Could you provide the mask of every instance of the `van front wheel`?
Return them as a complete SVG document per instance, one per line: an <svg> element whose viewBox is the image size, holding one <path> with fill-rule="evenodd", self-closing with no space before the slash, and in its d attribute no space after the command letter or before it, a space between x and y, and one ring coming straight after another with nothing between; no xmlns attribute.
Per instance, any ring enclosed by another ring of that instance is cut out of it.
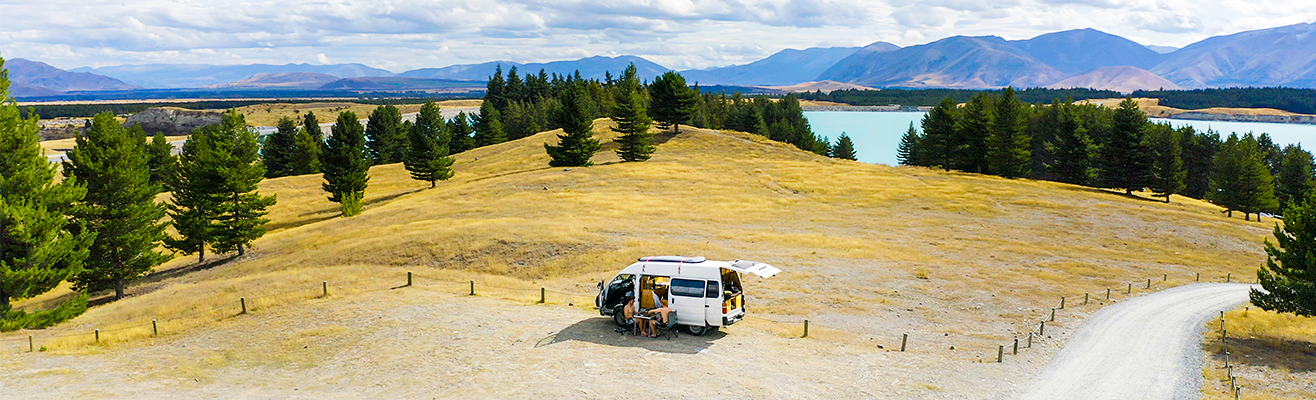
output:
<svg viewBox="0 0 1316 400"><path fill-rule="evenodd" d="M617 310L613 315L614 322L619 326L625 328L629 328L633 325L634 321L631 319L626 319L622 310Z"/></svg>
<svg viewBox="0 0 1316 400"><path fill-rule="evenodd" d="M701 336L710 331L714 329L706 325L695 326L693 325L687 325L686 328L689 333L694 336Z"/></svg>

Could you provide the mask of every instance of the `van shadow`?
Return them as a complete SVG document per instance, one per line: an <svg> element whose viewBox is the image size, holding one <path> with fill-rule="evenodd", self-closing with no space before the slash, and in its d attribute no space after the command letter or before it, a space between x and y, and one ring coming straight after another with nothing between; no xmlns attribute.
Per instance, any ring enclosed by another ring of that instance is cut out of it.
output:
<svg viewBox="0 0 1316 400"><path fill-rule="evenodd" d="M628 332L615 332L616 326L610 318L599 317L583 320L569 326L537 343L535 347L542 347L569 341L578 341L610 346L643 348L650 351L680 354L695 354L712 346L716 340L726 336L725 332L720 331L706 333L700 337L687 334L684 329L678 328L677 336L667 335L670 339L636 336Z"/></svg>

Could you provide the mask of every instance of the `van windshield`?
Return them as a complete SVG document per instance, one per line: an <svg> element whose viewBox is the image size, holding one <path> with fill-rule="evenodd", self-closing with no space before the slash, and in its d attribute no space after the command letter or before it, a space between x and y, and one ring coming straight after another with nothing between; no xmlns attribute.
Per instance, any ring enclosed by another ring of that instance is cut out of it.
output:
<svg viewBox="0 0 1316 400"><path fill-rule="evenodd" d="M741 282L738 273L732 270L723 268L721 272L722 283L723 281L724 298L729 298L742 292Z"/></svg>

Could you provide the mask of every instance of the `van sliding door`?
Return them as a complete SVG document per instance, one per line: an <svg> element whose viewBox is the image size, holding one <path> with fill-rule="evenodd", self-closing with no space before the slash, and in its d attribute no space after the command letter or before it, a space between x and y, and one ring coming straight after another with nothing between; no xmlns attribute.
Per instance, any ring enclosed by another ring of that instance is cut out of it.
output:
<svg viewBox="0 0 1316 400"><path fill-rule="evenodd" d="M670 289L671 301L671 308L677 312L677 320L678 324L701 326L706 325L705 318L707 305L704 298L706 284L704 280L699 280L679 278L673 278L671 284Z"/></svg>

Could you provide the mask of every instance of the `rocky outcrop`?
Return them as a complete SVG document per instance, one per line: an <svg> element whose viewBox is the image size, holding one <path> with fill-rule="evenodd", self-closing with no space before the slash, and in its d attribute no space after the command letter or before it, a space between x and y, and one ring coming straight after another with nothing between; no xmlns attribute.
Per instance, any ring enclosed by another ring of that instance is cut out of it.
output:
<svg viewBox="0 0 1316 400"><path fill-rule="evenodd" d="M125 125L140 124L148 133L163 132L167 135L183 135L190 134L196 128L221 122L222 116L219 112L178 109L174 108L151 108L135 114L127 118Z"/></svg>

